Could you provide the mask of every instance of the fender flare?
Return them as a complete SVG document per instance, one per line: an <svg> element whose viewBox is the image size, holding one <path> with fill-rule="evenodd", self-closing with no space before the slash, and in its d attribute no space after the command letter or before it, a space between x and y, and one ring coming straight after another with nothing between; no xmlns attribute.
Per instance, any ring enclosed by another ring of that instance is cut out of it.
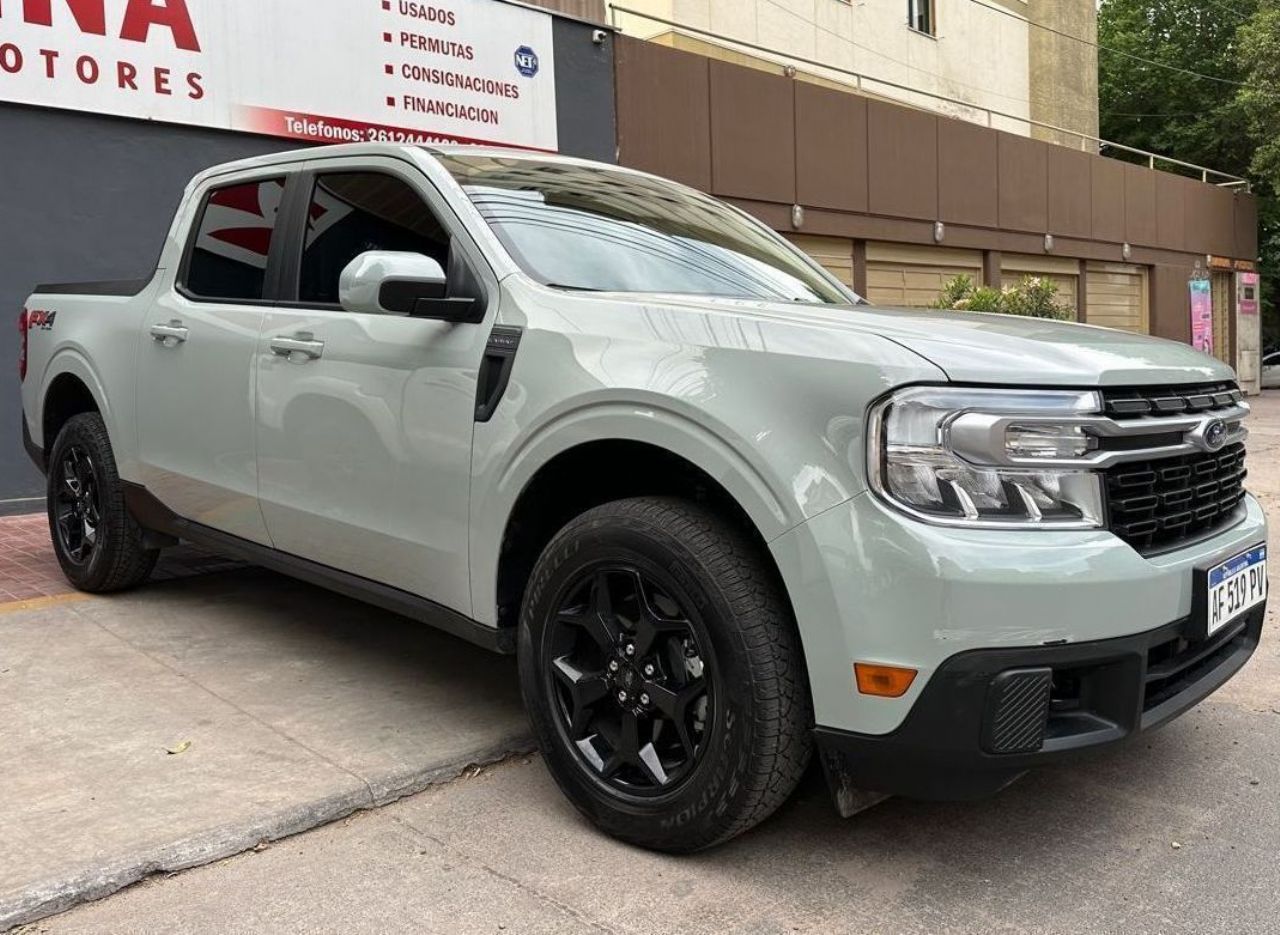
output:
<svg viewBox="0 0 1280 935"><path fill-rule="evenodd" d="M63 346L55 351L47 363L41 378L40 390L35 409L36 424L29 427L34 438L38 438L38 444L47 451L53 440L44 437L44 422L46 403L51 388L56 380L66 375L74 376L86 387L92 397L107 428L109 437L116 438L116 425L105 388L88 358L80 348L73 346Z"/></svg>
<svg viewBox="0 0 1280 935"><path fill-rule="evenodd" d="M744 453L707 426L661 402L611 401L591 402L557 414L530 433L503 460L496 477L481 498L473 502L471 556L473 609L477 620L492 626L497 624L496 597L501 548L509 519L522 494L544 466L559 456L585 444L603 441L628 441L649 445L684 459L720 484L748 516L766 543L774 540L805 520L799 504L785 495L786 488L770 480Z"/></svg>

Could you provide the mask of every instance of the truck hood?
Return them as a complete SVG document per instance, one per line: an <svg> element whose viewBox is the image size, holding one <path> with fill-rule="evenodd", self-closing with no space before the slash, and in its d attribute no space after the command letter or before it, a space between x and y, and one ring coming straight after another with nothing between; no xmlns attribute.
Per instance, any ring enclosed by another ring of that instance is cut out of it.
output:
<svg viewBox="0 0 1280 935"><path fill-rule="evenodd" d="M1178 342L1095 326L1005 315L954 311L899 309L870 306L817 306L664 296L661 304L697 306L702 309L732 307L735 314L842 330L851 329L884 337L932 362L956 382L1075 386L1116 386L1213 382L1235 380L1234 371L1224 363Z"/></svg>

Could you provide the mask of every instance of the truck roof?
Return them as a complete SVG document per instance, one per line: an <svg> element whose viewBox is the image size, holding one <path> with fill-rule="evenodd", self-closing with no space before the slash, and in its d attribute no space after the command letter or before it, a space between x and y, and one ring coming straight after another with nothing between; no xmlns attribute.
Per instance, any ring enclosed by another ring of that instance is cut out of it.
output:
<svg viewBox="0 0 1280 935"><path fill-rule="evenodd" d="M603 163L550 153L507 147L456 144L422 145L376 142L364 142L287 150L234 161L213 166L198 175L197 181L210 177L277 165L285 165L320 158L333 158L380 155L395 157L422 150L435 155L464 155L516 158L521 157L568 164L608 165L621 171L634 171Z"/></svg>

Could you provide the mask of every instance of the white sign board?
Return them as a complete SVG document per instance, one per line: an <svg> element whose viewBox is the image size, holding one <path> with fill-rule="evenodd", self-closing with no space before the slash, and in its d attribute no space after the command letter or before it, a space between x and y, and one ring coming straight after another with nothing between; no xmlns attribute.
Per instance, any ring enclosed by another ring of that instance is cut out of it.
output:
<svg viewBox="0 0 1280 935"><path fill-rule="evenodd" d="M265 134L315 142L401 141L490 143L553 151L557 148L552 18L549 14L492 0L17 0L0 0L0 100Z"/></svg>

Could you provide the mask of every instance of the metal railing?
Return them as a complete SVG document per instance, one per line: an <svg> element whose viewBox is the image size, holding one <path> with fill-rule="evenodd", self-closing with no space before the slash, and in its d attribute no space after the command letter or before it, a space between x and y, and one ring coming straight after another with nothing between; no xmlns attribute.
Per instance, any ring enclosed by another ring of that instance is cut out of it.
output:
<svg viewBox="0 0 1280 935"><path fill-rule="evenodd" d="M961 107L966 110L986 114L986 126L992 126L996 117L1078 138L1083 151L1090 151L1090 143L1100 155L1109 155L1102 150L1120 151L1141 157L1152 170L1164 164L1195 172L1203 182L1230 189L1250 190L1250 181L1238 176L1027 117L996 110L980 104L916 88L886 79L880 78L684 24L666 18L621 6L611 4L609 8L610 25L621 33L616 14L623 14L662 24L688 34L713 40L732 51L737 47L767 54L783 60L775 63L789 69L790 74L798 71L793 63L799 63L853 78L852 86L859 92L875 94L878 88L887 88ZM884 93L886 99L913 106L912 101ZM820 78L825 76L808 72Z"/></svg>

